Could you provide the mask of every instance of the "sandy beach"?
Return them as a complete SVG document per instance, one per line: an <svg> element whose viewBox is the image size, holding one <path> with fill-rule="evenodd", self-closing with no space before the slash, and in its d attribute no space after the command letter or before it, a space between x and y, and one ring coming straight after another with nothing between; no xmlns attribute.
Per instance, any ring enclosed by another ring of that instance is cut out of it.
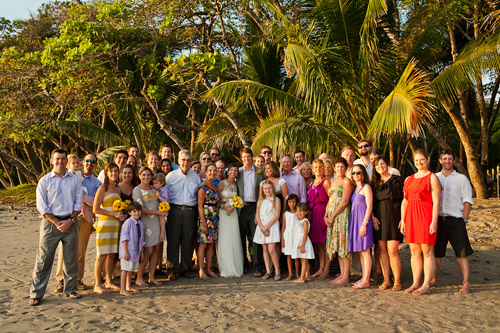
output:
<svg viewBox="0 0 500 333"><path fill-rule="evenodd" d="M0 227L2 238L0 245L0 326L2 332L79 330L88 331L206 331L287 331L297 330L311 332L317 331L382 332L451 331L496 332L500 330L500 199L476 200L469 223L469 233L475 253L471 257L471 295L460 295L461 273L453 251L449 248L442 264L438 286L433 288L430 296L416 296L390 290L380 291L373 282L371 289L355 290L346 286L332 286L326 281L314 281L306 284L258 279L249 274L240 279L217 278L209 281L191 280L180 278L176 281L165 281L161 287L141 288L141 293L123 298L117 291L107 295L95 295L90 290L82 291L83 298L76 300L69 300L53 292L55 285L55 264L47 291L40 307L28 306L28 292L38 244L40 218L33 207L0 207ZM411 284L410 256L408 246L403 244L401 251L403 288ZM93 262L95 258L95 233L90 239L84 283L93 285ZM159 275L160 282L166 278Z"/></svg>

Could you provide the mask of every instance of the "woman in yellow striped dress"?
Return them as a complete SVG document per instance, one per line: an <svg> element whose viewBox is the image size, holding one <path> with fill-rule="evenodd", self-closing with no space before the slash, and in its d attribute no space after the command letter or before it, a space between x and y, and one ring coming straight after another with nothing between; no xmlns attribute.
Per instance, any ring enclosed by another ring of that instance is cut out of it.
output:
<svg viewBox="0 0 500 333"><path fill-rule="evenodd" d="M120 226L125 217L125 213L113 211L113 202L120 199L120 188L117 186L119 178L119 167L114 163L110 163L104 168L105 178L104 183L99 187L94 200L93 212L100 216L97 224L96 243L97 255L94 269L95 273L95 279L94 292L99 294L108 293L106 289L119 290L121 289L112 283L112 274L115 263L115 255L118 251ZM105 262L105 277L106 281L103 288L101 281L101 272Z"/></svg>

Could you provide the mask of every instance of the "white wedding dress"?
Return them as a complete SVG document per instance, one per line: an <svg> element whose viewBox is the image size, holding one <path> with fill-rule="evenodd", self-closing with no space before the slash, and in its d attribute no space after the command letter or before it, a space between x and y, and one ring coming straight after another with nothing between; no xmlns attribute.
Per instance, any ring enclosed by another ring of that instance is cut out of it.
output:
<svg viewBox="0 0 500 333"><path fill-rule="evenodd" d="M238 216L235 208L230 215L222 208L219 211L219 222L218 245L217 251L220 274L223 277L241 277L243 273L243 255L240 237ZM221 182L223 185L223 189L220 194L220 198L225 201L227 206L230 199L235 195L237 195L237 188L236 184L229 184L226 179Z"/></svg>

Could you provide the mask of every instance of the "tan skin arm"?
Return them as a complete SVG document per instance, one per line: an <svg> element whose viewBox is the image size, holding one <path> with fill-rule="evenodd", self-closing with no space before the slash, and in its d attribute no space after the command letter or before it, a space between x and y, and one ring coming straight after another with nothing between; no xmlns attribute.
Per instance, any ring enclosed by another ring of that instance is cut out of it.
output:
<svg viewBox="0 0 500 333"><path fill-rule="evenodd" d="M286 216L287 215L283 214L282 218L282 222L281 239L281 247L285 247L284 232L286 228Z"/></svg>
<svg viewBox="0 0 500 333"><path fill-rule="evenodd" d="M464 219L468 219L469 217L470 211L472 206L471 203L467 202L465 202L464 205L462 217Z"/></svg>
<svg viewBox="0 0 500 333"><path fill-rule="evenodd" d="M403 200L401 204L401 220L398 227L403 235L404 234L406 233L404 218L405 219L408 202L406 198L405 197L405 193L403 193ZM408 178L406 178L405 180L405 184L406 182Z"/></svg>
<svg viewBox="0 0 500 333"><path fill-rule="evenodd" d="M429 228L429 232L430 234L434 234L437 230L437 226L439 213L439 206L441 198L441 184L438 178L435 174L431 174L431 188L433 208L432 213L432 220L431 224Z"/></svg>
<svg viewBox="0 0 500 333"><path fill-rule="evenodd" d="M370 217L372 213L373 203L373 193L370 185L366 184L360 193L365 196L365 200L367 208L365 214L362 225L360 229L360 236L362 237L366 237L367 231L366 229L369 222Z"/></svg>
<svg viewBox="0 0 500 333"><path fill-rule="evenodd" d="M309 223L308 221L304 221L303 224L303 238L301 243L300 250L301 253L305 253L305 245L308 235L308 227Z"/></svg>
<svg viewBox="0 0 500 333"><path fill-rule="evenodd" d="M204 212L204 210L205 190L201 187L198 191L198 209L199 217L201 224L201 229L204 233L208 233L208 227L205 219Z"/></svg>

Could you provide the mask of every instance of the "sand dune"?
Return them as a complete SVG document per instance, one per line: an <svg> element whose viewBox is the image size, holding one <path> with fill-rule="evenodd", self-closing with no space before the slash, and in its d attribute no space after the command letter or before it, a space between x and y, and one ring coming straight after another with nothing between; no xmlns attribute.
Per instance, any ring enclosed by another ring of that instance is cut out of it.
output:
<svg viewBox="0 0 500 333"><path fill-rule="evenodd" d="M126 298L116 292L106 295L97 295L83 290L83 299L69 300L53 292L55 285L55 266L43 303L38 307L28 307L28 291L38 243L39 219L33 207L17 208L1 207L0 226L2 238L0 245L0 324L1 332L18 331L66 330L135 331L260 331L338 331L377 332L454 331L499 332L500 326L500 199L477 200L472 212L469 230L475 252L471 257L471 295L459 295L461 280L460 268L450 247L443 261L439 283L428 296L408 295L402 292L380 291L374 285L368 290L354 290L346 286L333 287L325 281L315 281L300 285L290 282L255 279L249 274L240 279L212 279L208 281L180 279L173 282L166 281L162 287L142 288L141 293ZM95 253L95 235L91 236L84 283L93 284L92 270ZM411 285L411 276L408 245L401 248L403 267L403 288Z"/></svg>

